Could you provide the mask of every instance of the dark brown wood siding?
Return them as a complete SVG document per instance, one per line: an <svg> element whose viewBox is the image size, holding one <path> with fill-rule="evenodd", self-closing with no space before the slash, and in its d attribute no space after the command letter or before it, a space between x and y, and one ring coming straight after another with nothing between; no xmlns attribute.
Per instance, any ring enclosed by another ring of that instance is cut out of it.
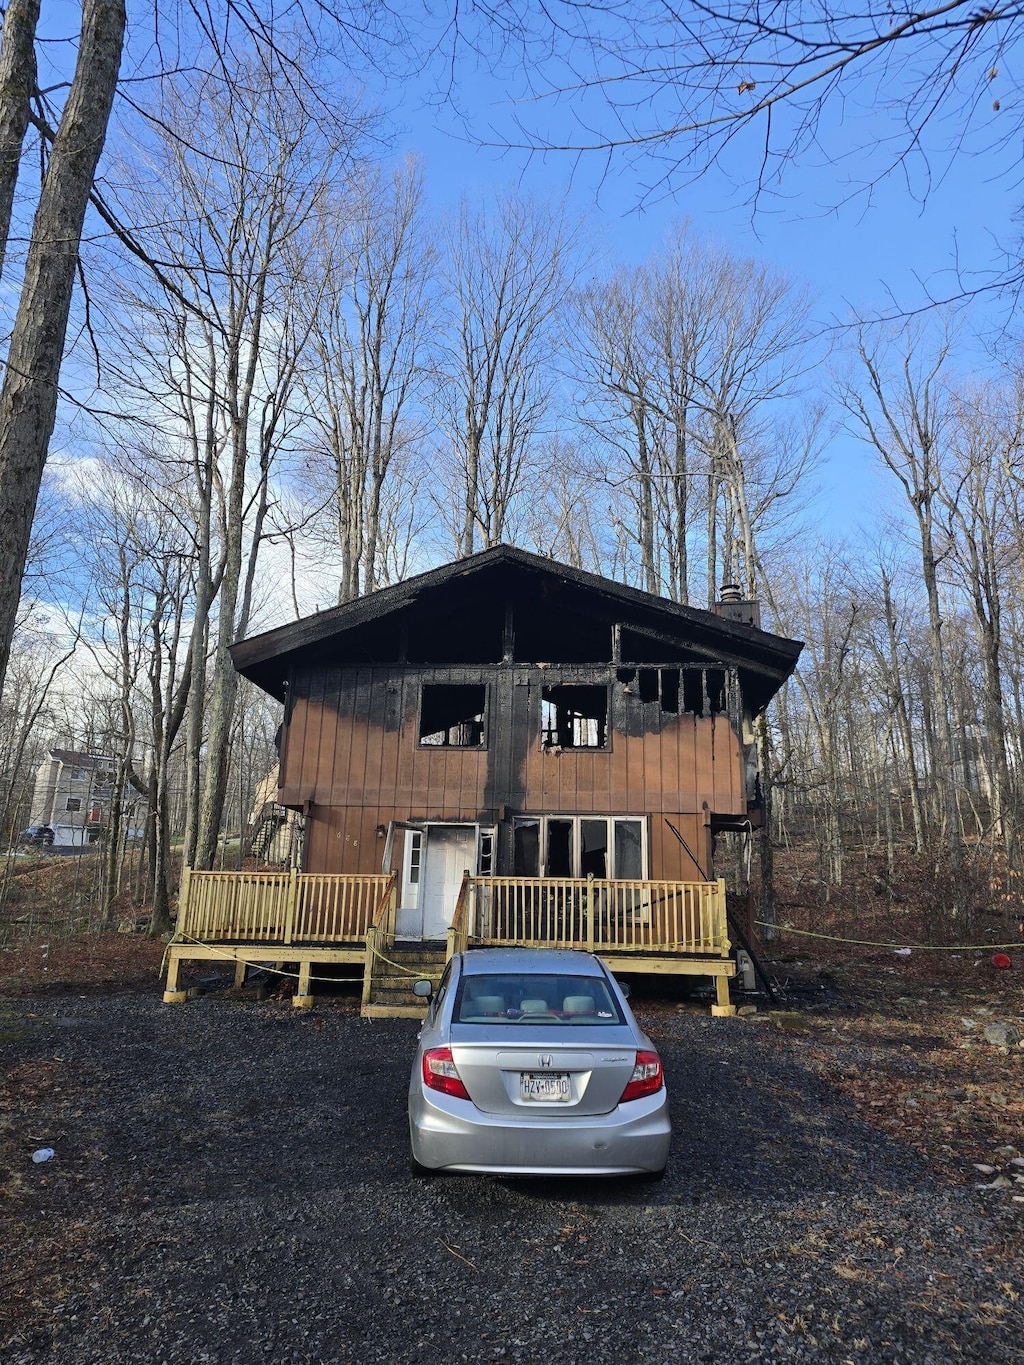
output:
<svg viewBox="0 0 1024 1365"><path fill-rule="evenodd" d="M369 666L339 669L315 668L293 677L281 771L281 801L308 809L306 868L319 871L379 872L385 843L375 830L397 820L468 820L494 826L502 813L599 813L649 816L650 876L687 879L707 874L709 860L708 813L747 813L742 748L727 715L666 714L628 690L608 667L538 668L518 665L448 668ZM540 742L541 689L559 684L605 684L609 698L608 744L604 749L545 751ZM478 749L423 746L418 737L420 690L424 683L483 684L487 687L486 746ZM704 865L698 870L666 824L668 817Z"/></svg>

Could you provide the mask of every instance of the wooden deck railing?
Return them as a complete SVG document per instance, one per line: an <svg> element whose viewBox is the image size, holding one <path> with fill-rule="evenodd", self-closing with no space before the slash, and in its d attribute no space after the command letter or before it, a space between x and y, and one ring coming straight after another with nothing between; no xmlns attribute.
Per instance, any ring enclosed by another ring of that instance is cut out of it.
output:
<svg viewBox="0 0 1024 1365"><path fill-rule="evenodd" d="M467 871L463 877L447 936L447 959L449 960L457 953L463 952L468 945L470 936L470 910L473 899L473 890L474 880Z"/></svg>
<svg viewBox="0 0 1024 1365"><path fill-rule="evenodd" d="M177 927L180 934L203 942L230 941L291 944L334 944L360 942L378 913L393 899L395 877L383 874L353 875L283 872L215 872L183 870Z"/></svg>
<svg viewBox="0 0 1024 1365"><path fill-rule="evenodd" d="M471 877L464 877L449 925L449 956L470 944L582 947L597 952L727 956L731 947L727 936L724 881L696 883L689 882L552 878ZM395 874L350 875L288 872L200 872L184 870L179 903L178 932L184 938L205 942L328 945L365 943L368 956L389 950L394 940L398 893Z"/></svg>
<svg viewBox="0 0 1024 1365"><path fill-rule="evenodd" d="M367 1007L372 997L373 983L378 957L389 952L394 942L398 907L397 874L393 873L386 877L386 885L378 907L372 921L367 927L365 934L365 944L366 952L362 996L362 1005Z"/></svg>
<svg viewBox="0 0 1024 1365"><path fill-rule="evenodd" d="M584 947L591 951L614 953L649 952L727 956L731 947L727 934L725 880L701 883L639 880L479 877L471 879L472 903L468 926L469 937L478 942L496 945Z"/></svg>

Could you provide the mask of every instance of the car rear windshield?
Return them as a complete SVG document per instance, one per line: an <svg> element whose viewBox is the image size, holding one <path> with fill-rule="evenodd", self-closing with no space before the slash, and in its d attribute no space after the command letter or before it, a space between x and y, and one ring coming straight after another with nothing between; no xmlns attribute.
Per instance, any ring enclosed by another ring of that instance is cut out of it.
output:
<svg viewBox="0 0 1024 1365"><path fill-rule="evenodd" d="M625 1022L620 1008L606 982L600 977L529 973L522 975L506 974L496 975L474 974L464 976L459 986L453 1014L453 1023L537 1025L556 1023L574 1026L606 1026Z"/></svg>

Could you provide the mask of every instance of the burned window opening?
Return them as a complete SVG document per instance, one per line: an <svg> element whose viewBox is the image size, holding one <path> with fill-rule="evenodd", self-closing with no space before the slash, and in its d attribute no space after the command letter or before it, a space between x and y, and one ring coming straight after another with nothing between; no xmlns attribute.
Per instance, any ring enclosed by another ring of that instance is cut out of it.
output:
<svg viewBox="0 0 1024 1365"><path fill-rule="evenodd" d="M545 876L567 878L574 876L573 820L549 819L547 821L547 842Z"/></svg>
<svg viewBox="0 0 1024 1365"><path fill-rule="evenodd" d="M682 671L682 709L685 713L700 716L713 716L727 712L727 673L721 669L687 669ZM670 710L672 683L666 689L666 675L675 670L662 670L662 710ZM679 707L678 678L676 674L675 685L675 705L677 712Z"/></svg>
<svg viewBox="0 0 1024 1365"><path fill-rule="evenodd" d="M481 685L426 684L422 686L419 734L419 742L423 745L443 747L478 748L484 746L484 729L486 698L486 687Z"/></svg>
<svg viewBox="0 0 1024 1365"><path fill-rule="evenodd" d="M515 823L516 876L544 876L554 878L582 878L640 880L645 877L647 866L645 827L643 821L634 817L625 817L559 814L534 818L517 819Z"/></svg>
<svg viewBox="0 0 1024 1365"><path fill-rule="evenodd" d="M607 723L608 701L607 690L604 686L586 685L564 685L543 688L541 704L541 739L543 748L578 749L600 749L607 747Z"/></svg>
<svg viewBox="0 0 1024 1365"><path fill-rule="evenodd" d="M687 714L704 715L704 675L702 670L686 670L683 675L683 709Z"/></svg>
<svg viewBox="0 0 1024 1365"><path fill-rule="evenodd" d="M659 670L650 668L640 668L638 676L638 693L640 701L644 703L651 703L657 701L659 693Z"/></svg>
<svg viewBox="0 0 1024 1365"><path fill-rule="evenodd" d="M660 669L660 706L663 713L670 714L679 714L680 669Z"/></svg>
<svg viewBox="0 0 1024 1365"><path fill-rule="evenodd" d="M515 819L514 830L513 875L517 877L537 877L539 873L540 824L539 819Z"/></svg>
<svg viewBox="0 0 1024 1365"><path fill-rule="evenodd" d="M616 676L626 694L636 694L642 704L658 703L662 714L678 715L680 708L680 668L654 668L618 668ZM694 694L699 708L703 699L702 687L698 685Z"/></svg>
<svg viewBox="0 0 1024 1365"><path fill-rule="evenodd" d="M706 688L710 715L716 715L725 712L727 708L726 697L726 676L723 670L706 670Z"/></svg>

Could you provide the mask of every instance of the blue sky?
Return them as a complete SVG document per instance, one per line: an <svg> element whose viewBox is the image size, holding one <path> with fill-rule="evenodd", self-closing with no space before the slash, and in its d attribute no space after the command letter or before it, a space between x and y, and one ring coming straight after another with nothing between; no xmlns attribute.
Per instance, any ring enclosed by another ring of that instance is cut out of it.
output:
<svg viewBox="0 0 1024 1365"><path fill-rule="evenodd" d="M957 292L956 260L970 272L969 283L982 283L1016 244L1019 195L1012 166L1016 148L995 145L1006 118L1014 128L1008 69L999 79L1007 111L996 116L989 103L980 107L962 150L951 156L943 145L962 130L937 124L905 176L900 171L857 193L879 171L878 144L900 129L894 110L875 109L868 86L841 106L829 106L818 147L788 166L777 193L752 211L748 186L758 163L758 129L735 144L728 161L669 195L644 195L659 172L651 161L623 159L609 167L601 156L552 153L542 156L478 145L499 138L520 111L570 139L578 100L553 107L515 104L513 93L524 81L513 67L496 77L466 58L455 67L453 101L437 95L446 78L441 65L418 78L388 82L365 71L368 99L389 109L396 132L394 152L416 152L423 160L429 202L439 209L513 185L540 197L567 198L572 210L587 215L597 246L595 269L639 261L658 246L672 220L688 216L695 228L738 252L763 259L809 286L822 330L850 320L851 312L869 315L913 308ZM821 516L831 532L871 526L887 500L888 484L877 475L870 452L840 431L830 443L828 461L822 472ZM979 332L994 332L1007 320L1006 302L990 294L971 305L971 323ZM58 2L46 14L52 32L74 33L78 4ZM47 54L66 61L68 48L61 42ZM144 45L149 33L143 23L133 34ZM455 104L472 130L468 137Z"/></svg>
<svg viewBox="0 0 1024 1365"><path fill-rule="evenodd" d="M805 282L816 299L815 312L823 329L848 322L853 315L871 316L921 308L929 299L958 295L957 263L965 273L962 283L975 288L994 277L1020 237L1015 219L1020 200L1007 151L992 144L1003 128L989 104L980 109L961 149L951 155L946 144L950 130L936 124L913 161L878 181L880 141L900 130L895 113L876 110L868 99L829 109L816 151L787 166L776 196L762 198L757 213L750 207L749 180L758 163L757 133L737 143L728 166L717 167L670 195L643 196L656 171L650 162L624 160L609 167L600 155L528 154L482 145L515 114L507 85L467 66L460 70L455 96L472 131L469 137L451 105L434 97L430 79L388 87L385 96L400 130L397 147L423 157L429 200L441 209L465 194L474 197L514 184L540 197L566 197L576 211L587 214L606 263L638 261L659 245L671 220L684 216L701 232L719 240L736 252L758 257ZM821 515L835 530L863 524L869 533L888 498L868 450L840 432L830 444L830 457L822 473ZM1005 299L987 293L970 304L968 330L994 334L1010 317ZM566 107L549 125L571 136L571 111ZM973 354L984 365L983 346Z"/></svg>

